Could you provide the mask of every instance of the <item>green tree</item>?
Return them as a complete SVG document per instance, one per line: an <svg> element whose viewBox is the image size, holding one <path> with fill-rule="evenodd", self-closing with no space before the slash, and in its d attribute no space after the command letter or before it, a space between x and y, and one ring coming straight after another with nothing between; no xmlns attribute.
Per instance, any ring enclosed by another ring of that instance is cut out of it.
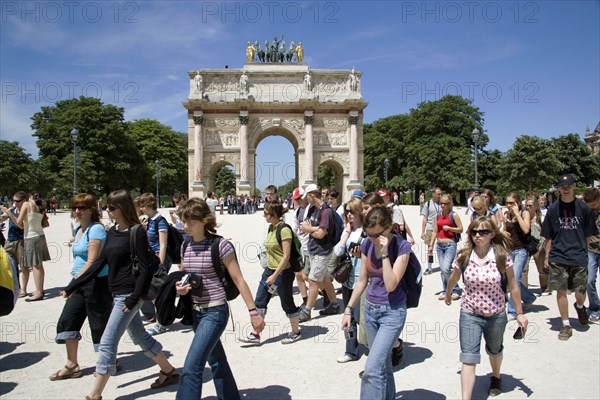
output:
<svg viewBox="0 0 600 400"><path fill-rule="evenodd" d="M536 136L529 136L523 135L516 140L512 148L507 153L503 168L503 183L506 184L498 189L503 192L515 190L533 191L536 190L544 190L550 187L555 183L558 172L561 166L554 147L550 145L549 141Z"/></svg>
<svg viewBox="0 0 600 400"><path fill-rule="evenodd" d="M31 126L37 139L41 163L49 172L48 180L56 189L70 187L67 169L72 170L73 145L70 138L70 133L73 128L77 128L80 136L77 145L80 149L80 167L78 167L78 183L81 178L82 185L78 185L78 190L99 194L98 191L105 193L121 188L132 188L138 186L138 172L142 161L135 143L128 134L124 122L124 109L113 105L104 105L101 100L82 96L77 99L60 100L53 106L46 106L33 115ZM66 159L71 156L70 166Z"/></svg>
<svg viewBox="0 0 600 400"><path fill-rule="evenodd" d="M431 187L436 185L445 190L454 192L471 186L474 179L474 172L471 159L474 146L472 131L476 128L483 132L479 141L479 149L484 148L488 142L488 137L483 131L483 113L468 100L458 96L446 96L439 100L421 103L416 109L410 110L407 126L407 133L404 138L406 144L403 154L405 158L406 166L402 171L399 183L406 187L413 189L418 193L418 189Z"/></svg>
<svg viewBox="0 0 600 400"><path fill-rule="evenodd" d="M288 194L286 193L292 193L297 186L298 188L298 180L295 178L283 185L278 187L278 193L282 196L284 196Z"/></svg>
<svg viewBox="0 0 600 400"><path fill-rule="evenodd" d="M559 136L550 140L551 145L554 147L557 157L561 165L557 174L569 173L573 174L578 182L587 186L593 184L594 179L597 179L600 175L600 158L592 153L591 149L581 140L578 134L571 133L571 134Z"/></svg>
<svg viewBox="0 0 600 400"><path fill-rule="evenodd" d="M16 142L4 141L0 141L0 194L10 196L15 192L21 190L27 191L35 188L36 180L32 170L34 163L30 154L26 153L24 149Z"/></svg>
<svg viewBox="0 0 600 400"><path fill-rule="evenodd" d="M329 166L325 164L321 164L318 169L317 180L317 185L322 188L323 187L336 188L336 180L335 171Z"/></svg>
<svg viewBox="0 0 600 400"><path fill-rule="evenodd" d="M188 185L187 135L174 131L171 127L161 124L158 120L142 119L126 124L128 134L136 144L143 163L136 172L139 187L144 191L153 191L149 189L155 187L157 168L155 161L159 159L160 189L162 193L186 192Z"/></svg>
<svg viewBox="0 0 600 400"><path fill-rule="evenodd" d="M478 154L478 173L479 187L492 189L496 193L502 185L502 173L505 160L506 154L496 149L495 150L483 151Z"/></svg>
<svg viewBox="0 0 600 400"><path fill-rule="evenodd" d="M223 165L217 172L215 176L215 192L219 195L227 196L236 194L236 180L234 172L227 165Z"/></svg>

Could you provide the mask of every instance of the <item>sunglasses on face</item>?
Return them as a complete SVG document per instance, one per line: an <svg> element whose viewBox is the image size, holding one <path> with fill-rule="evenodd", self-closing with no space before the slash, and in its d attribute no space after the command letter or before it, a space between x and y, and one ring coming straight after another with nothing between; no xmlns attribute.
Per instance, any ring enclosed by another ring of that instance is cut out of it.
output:
<svg viewBox="0 0 600 400"><path fill-rule="evenodd" d="M20 203L24 201L24 199L19 200L15 199L13 199L13 202L16 203Z"/></svg>
<svg viewBox="0 0 600 400"><path fill-rule="evenodd" d="M71 208L73 212L78 211L76 210L85 211L89 208L85 206L72 206L72 208Z"/></svg>
<svg viewBox="0 0 600 400"><path fill-rule="evenodd" d="M108 207L107 207L110 212L114 212L117 208L118 210L118 207L112 205L108 205Z"/></svg>
<svg viewBox="0 0 600 400"><path fill-rule="evenodd" d="M387 229L387 228L382 231L376 234L372 234L366 233L367 237L371 238L372 239L377 239L379 237L383 235L383 234Z"/></svg>
<svg viewBox="0 0 600 400"><path fill-rule="evenodd" d="M471 232L471 236L475 237L478 233L481 237L491 234L491 230L486 229L482 229L476 230L478 229L473 229Z"/></svg>

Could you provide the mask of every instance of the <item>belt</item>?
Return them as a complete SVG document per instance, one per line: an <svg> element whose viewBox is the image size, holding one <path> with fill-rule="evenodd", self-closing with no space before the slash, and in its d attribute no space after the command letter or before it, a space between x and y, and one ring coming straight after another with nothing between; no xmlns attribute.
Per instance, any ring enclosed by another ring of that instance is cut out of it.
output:
<svg viewBox="0 0 600 400"><path fill-rule="evenodd" d="M205 303L192 303L192 309L199 312L205 309L212 307L214 307L226 304L226 300L219 300L221 301L217 301Z"/></svg>

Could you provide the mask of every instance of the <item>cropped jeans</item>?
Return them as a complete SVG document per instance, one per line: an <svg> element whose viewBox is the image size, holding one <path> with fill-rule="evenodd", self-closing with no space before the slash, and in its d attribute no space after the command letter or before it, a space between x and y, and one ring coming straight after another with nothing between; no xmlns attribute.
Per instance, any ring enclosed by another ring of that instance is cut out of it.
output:
<svg viewBox="0 0 600 400"><path fill-rule="evenodd" d="M453 241L448 242L440 244L438 241L437 246L437 252L438 258L441 274L443 294L446 294L447 286L450 277L452 272L452 264L456 255L457 249L457 243ZM459 293L460 289L457 283L452 290L453 293Z"/></svg>
<svg viewBox="0 0 600 400"><path fill-rule="evenodd" d="M186 357L176 396L178 400L198 399L202 398L203 371L207 361L211 369L218 399L229 400L240 400L239 392L222 344L220 338L226 327L229 315L229 308L227 304L222 305L203 309L199 311L193 311L193 329L195 333Z"/></svg>
<svg viewBox="0 0 600 400"><path fill-rule="evenodd" d="M364 324L367 334L369 349L369 354L366 362L361 384L360 399L366 400L377 399L394 399L396 390L391 360L391 352L401 333L406 319L407 311L405 303L396 305L374 304L365 299L364 314Z"/></svg>
<svg viewBox="0 0 600 400"><path fill-rule="evenodd" d="M522 282L522 274L527 262L529 261L529 256L526 248L520 248L512 251L513 266L514 276L519 286L522 303L526 305L532 304L535 300L535 296ZM508 302L507 311L509 315L516 316L516 311L513 300L512 293Z"/></svg>
<svg viewBox="0 0 600 400"><path fill-rule="evenodd" d="M592 312L600 312L600 301L597 290L596 285L596 280L600 266L600 254L588 251L588 284L587 291L589 299L589 310Z"/></svg>
<svg viewBox="0 0 600 400"><path fill-rule="evenodd" d="M275 281L275 285L277 285L277 291L282 307L288 318L292 318L297 317L300 313L300 308L296 306L293 297L293 284L295 280L295 274L290 267L281 272ZM261 278L261 282L258 286L256 294L255 303L256 308L260 311L263 316L266 314L267 307L272 297L265 284L262 284L276 271L269 268L265 268Z"/></svg>
<svg viewBox="0 0 600 400"><path fill-rule="evenodd" d="M146 332L139 314L139 310L142 304L141 299L135 307L127 312L121 311L125 305L125 300L130 294L121 294L117 295L113 295L113 308L101 339L98 350L99 355L95 371L99 374L105 374L114 375L116 372L116 359L119 342L126 329L134 344L140 346L146 356L153 359L162 351L162 345Z"/></svg>

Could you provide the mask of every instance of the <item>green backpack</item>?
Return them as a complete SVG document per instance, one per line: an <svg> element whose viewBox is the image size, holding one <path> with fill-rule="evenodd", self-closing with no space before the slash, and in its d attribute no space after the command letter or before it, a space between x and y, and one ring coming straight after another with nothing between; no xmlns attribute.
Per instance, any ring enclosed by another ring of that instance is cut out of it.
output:
<svg viewBox="0 0 600 400"><path fill-rule="evenodd" d="M276 238L279 245L282 246L281 230L286 226L292 233L292 237L291 250L289 262L293 271L296 272L300 272L304 267L304 265L301 248L301 243L297 235L289 225L285 223L281 223L277 228L276 233Z"/></svg>

